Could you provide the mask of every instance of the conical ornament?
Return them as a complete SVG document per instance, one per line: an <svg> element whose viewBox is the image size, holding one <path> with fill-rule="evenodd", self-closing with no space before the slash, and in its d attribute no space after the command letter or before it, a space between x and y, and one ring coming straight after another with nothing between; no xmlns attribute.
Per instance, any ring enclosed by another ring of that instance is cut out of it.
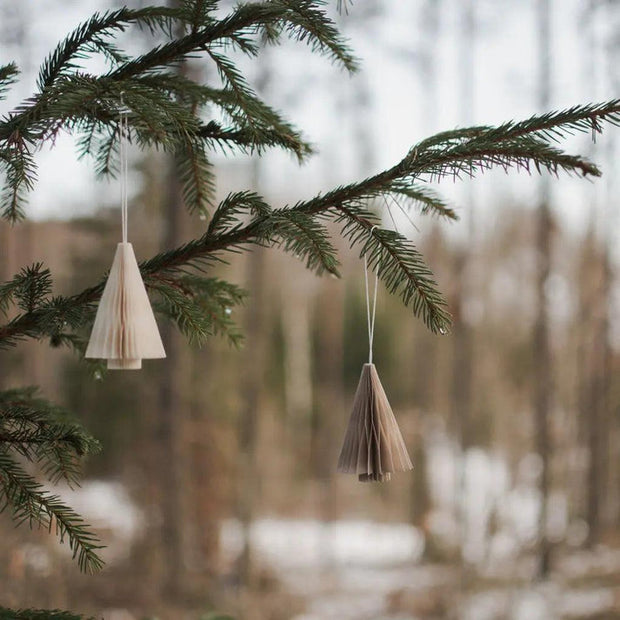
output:
<svg viewBox="0 0 620 620"><path fill-rule="evenodd" d="M368 363L364 364L354 400L353 407L338 462L338 471L344 473L353 473L358 475L360 481L389 481L392 472L411 470L413 466L407 452L403 438L373 362L373 347L378 281L378 273L375 274L373 301L371 310L368 277L368 261L364 254L365 287L369 346L369 356ZM372 235L376 226L371 227Z"/></svg>
<svg viewBox="0 0 620 620"><path fill-rule="evenodd" d="M118 243L112 266L99 305L85 357L89 358L106 359L108 369L141 369L142 359L166 357L163 345L146 290L141 276L132 245L127 240L128 218L128 200L127 187L128 169L127 146L129 132L127 114L127 110L123 108L122 92L119 125L121 210L122 230L122 243Z"/></svg>
<svg viewBox="0 0 620 620"><path fill-rule="evenodd" d="M355 397L352 411L338 462L338 471L344 473L353 473L358 475L360 481L389 481L392 472L411 470L413 466L410 459L401 433L375 367L373 363L366 363L363 367Z"/></svg>
<svg viewBox="0 0 620 620"><path fill-rule="evenodd" d="M158 329L146 290L139 269L131 243L118 243L112 267L102 295L85 357L92 358L107 359L109 369L141 369L141 359L162 358L166 356Z"/></svg>

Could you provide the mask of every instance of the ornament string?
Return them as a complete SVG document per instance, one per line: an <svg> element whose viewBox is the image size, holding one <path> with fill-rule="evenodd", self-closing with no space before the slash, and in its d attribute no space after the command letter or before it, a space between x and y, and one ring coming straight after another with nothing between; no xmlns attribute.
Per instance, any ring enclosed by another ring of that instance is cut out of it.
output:
<svg viewBox="0 0 620 620"><path fill-rule="evenodd" d="M365 285L366 299L367 319L369 342L369 364L372 364L373 358L373 345L375 324L376 308L378 281L378 273L375 272L374 292L373 295L372 311L371 312L369 285L368 272L368 262L366 254L364 254ZM376 227L376 225L371 228L371 235Z"/></svg>
<svg viewBox="0 0 620 620"><path fill-rule="evenodd" d="M127 188L128 166L128 159L127 155L128 147L128 126L127 111L124 106L123 93L121 93L120 98L121 106L119 116L119 143L120 165L120 179L121 201L122 233L122 239L123 243L127 243L128 235L128 193Z"/></svg>

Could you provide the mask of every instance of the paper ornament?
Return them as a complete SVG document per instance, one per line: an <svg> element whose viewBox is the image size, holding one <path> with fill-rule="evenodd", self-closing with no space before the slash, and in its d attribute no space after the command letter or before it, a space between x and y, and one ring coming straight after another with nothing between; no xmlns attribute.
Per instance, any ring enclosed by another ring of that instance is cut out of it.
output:
<svg viewBox="0 0 620 620"><path fill-rule="evenodd" d="M155 319L131 243L118 243L113 263L98 309L86 354L87 358L108 359L108 369L141 369L141 359L164 358L165 352Z"/></svg>
<svg viewBox="0 0 620 620"><path fill-rule="evenodd" d="M108 369L141 369L143 359L162 358L166 356L157 325L131 243L127 242L127 113L121 110L120 130L122 243L118 243L112 266L98 308L85 357L89 358L106 359Z"/></svg>
<svg viewBox="0 0 620 620"><path fill-rule="evenodd" d="M389 481L392 472L412 470L412 465L401 433L374 364L366 363L363 367L356 393L350 418L338 463L338 472L357 474L360 481Z"/></svg>
<svg viewBox="0 0 620 620"><path fill-rule="evenodd" d="M357 474L360 481L389 481L393 472L412 470L412 465L403 438L373 362L372 350L374 337L378 276L375 274L375 283L372 314L370 308L367 259L364 255L367 315L369 342L369 361L363 366L342 448L340 454L337 468L339 472Z"/></svg>

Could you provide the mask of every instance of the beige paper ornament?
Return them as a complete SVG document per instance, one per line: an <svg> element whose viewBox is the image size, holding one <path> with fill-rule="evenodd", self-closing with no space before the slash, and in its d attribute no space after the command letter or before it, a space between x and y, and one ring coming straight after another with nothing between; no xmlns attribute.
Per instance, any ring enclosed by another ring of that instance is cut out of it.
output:
<svg viewBox="0 0 620 620"><path fill-rule="evenodd" d="M354 400L353 407L338 463L338 472L357 474L360 481L389 481L392 472L411 470L412 466L403 438L380 380L374 364L364 364Z"/></svg>
<svg viewBox="0 0 620 620"><path fill-rule="evenodd" d="M142 359L165 358L165 353L156 322L131 243L118 243L114 259L98 309L85 358L108 359L108 369L140 369Z"/></svg>
<svg viewBox="0 0 620 620"><path fill-rule="evenodd" d="M120 127L122 243L118 243L112 266L99 305L85 356L87 358L106 359L108 369L141 369L142 359L162 358L166 357L157 325L131 243L127 243L127 159L126 148L127 123L126 112L121 111Z"/></svg>
<svg viewBox="0 0 620 620"><path fill-rule="evenodd" d="M367 260L364 256L369 345L369 362L364 364L355 396L352 410L338 462L338 472L357 474L360 481L389 481L392 472L412 470L412 465L402 435L372 360L372 349L374 334L378 277L375 275L375 284L372 315L370 309Z"/></svg>

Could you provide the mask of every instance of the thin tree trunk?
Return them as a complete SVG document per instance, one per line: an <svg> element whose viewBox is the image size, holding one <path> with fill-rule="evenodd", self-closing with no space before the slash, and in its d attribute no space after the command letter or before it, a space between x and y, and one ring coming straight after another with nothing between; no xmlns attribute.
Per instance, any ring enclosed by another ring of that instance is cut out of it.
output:
<svg viewBox="0 0 620 620"><path fill-rule="evenodd" d="M244 350L243 374L241 383L242 403L238 427L239 465L239 485L237 503L237 512L243 531L243 547L239 560L238 571L240 583L250 590L254 584L254 571L251 540L251 528L255 515L255 508L259 482L257 458L261 385L263 381L265 360L264 351L264 314L265 298L264 291L266 283L265 270L265 252L263 248L256 247L248 254L247 269L247 288L250 294L251 304L246 313L245 329L246 343Z"/></svg>
<svg viewBox="0 0 620 620"><path fill-rule="evenodd" d="M587 496L588 502L586 515L588 526L588 546L592 546L600 541L601 525L602 491L604 487L605 473L605 454L607 446L605 440L605 415L606 367L606 343L608 332L606 313L601 306L605 305L606 300L604 288L600 287L595 297L598 308L593 341L589 382L589 405L587 414L588 426L589 464L587 486L588 492ZM602 261L607 262L604 256Z"/></svg>
<svg viewBox="0 0 620 620"><path fill-rule="evenodd" d="M467 236L456 249L454 263L454 279L455 283L453 309L453 347L451 393L451 425L455 436L457 447L455 462L455 485L456 493L454 507L456 523L459 524L459 540L461 556L468 536L468 529L465 493L465 456L472 442L472 387L474 363L472 329L465 316L465 299L473 295L474 280L471 276L473 261L472 251L475 246L475 225L474 200L471 183L466 186L463 201L467 210L466 221L468 225ZM473 0L463 0L461 5L459 43L458 48L459 77L458 92L461 122L465 125L471 124L473 118L475 70L475 9ZM468 573L466 569L462 574L461 584L464 589Z"/></svg>
<svg viewBox="0 0 620 620"><path fill-rule="evenodd" d="M580 319L580 344L578 353L579 379L580 429L589 453L585 477L585 491L583 511L588 527L588 545L593 545L598 538L599 524L599 494L598 490L599 470L599 461L598 457L600 441L599 432L600 399L597 385L600 368L598 357L600 320L597 308L601 298L599 287L592 283L592 274L600 265L600 255L597 249L599 238L598 231L601 219L597 195L597 188L593 187L589 189L591 196L591 232L587 235L580 275L581 300ZM598 88L597 72L596 1L592 0L588 3L588 27L585 32L587 37L586 51L588 88L596 96ZM596 147L592 142L590 155L593 155Z"/></svg>
<svg viewBox="0 0 620 620"><path fill-rule="evenodd" d="M613 488L614 483L611 464L615 456L613 439L614 429L614 415L611 398L613 354L612 345L612 308L615 280L615 269L613 259L613 254L618 226L617 209L617 189L614 174L606 175L603 211L604 233L604 253L602 299L602 317L600 330L601 346L601 414L603 427L602 431L601 462L602 477L601 482L602 508L602 520L604 525L613 527L613 515L618 496L617 489ZM605 70L614 90L618 89L620 79L618 75L617 51L608 49ZM613 132L608 135L605 156L608 169L613 169L616 157L616 138ZM604 18L618 22L618 5L609 4L604 7Z"/></svg>
<svg viewBox="0 0 620 620"><path fill-rule="evenodd" d="M337 501L334 472L340 438L338 431L340 427L339 420L346 418L348 414L343 397L343 377L344 355L343 340L344 320L344 290L341 282L325 278L320 295L320 303L316 318L319 327L317 343L316 368L317 394L315 416L315 436L313 442L313 460L315 474L320 484L320 512L322 520L326 522L333 521L337 515Z"/></svg>
<svg viewBox="0 0 620 620"><path fill-rule="evenodd" d="M162 373L159 389L159 416L156 433L156 445L159 451L161 492L160 498L162 519L163 591L173 598L180 598L185 580L185 567L183 534L186 512L184 485L186 481L185 453L183 446L186 413L182 390L183 376L187 369L183 367L183 344L180 336L168 321L162 325L161 334L166 353L166 367ZM173 159L169 164L168 187L164 210L165 226L163 236L163 248L168 249L177 247L183 240L183 219L185 212L176 163ZM169 6L174 7L179 6L179 0L169 0ZM187 72L187 64L183 63L179 68L179 73Z"/></svg>
<svg viewBox="0 0 620 620"><path fill-rule="evenodd" d="M537 254L537 275L536 290L538 309L534 332L534 407L537 451L541 459L539 529L537 577L546 579L550 570L550 545L547 534L548 500L550 481L550 467L552 448L549 424L553 386L550 344L548 308L546 293L546 288L551 270L552 218L550 207L550 190L548 178L544 176L541 181L540 200L538 211L536 240ZM547 110L550 103L551 4L549 0L538 0L538 26L540 69L539 82L539 105L542 110Z"/></svg>
<svg viewBox="0 0 620 620"><path fill-rule="evenodd" d="M286 417L285 422L285 431L287 439L287 445L294 453L301 454L300 462L309 460L309 422L311 418L313 405L312 353L309 310L310 296L307 291L310 285L307 273L299 273L289 282L282 282L286 287L281 298L284 347L284 384Z"/></svg>
<svg viewBox="0 0 620 620"><path fill-rule="evenodd" d="M185 460L183 447L184 429L186 414L185 405L181 390L184 370L182 360L182 350L183 344L173 325L166 323L162 325L161 334L166 352L166 367L163 371L159 388L159 417L156 444L159 450L161 485L162 536L164 568L164 589L171 597L177 597L181 594L185 570L183 536L185 517ZM178 246L181 242L181 218L184 210L176 167L171 161L168 184L169 189L166 201L166 223L164 247L168 249Z"/></svg>
<svg viewBox="0 0 620 620"><path fill-rule="evenodd" d="M412 524L426 532L426 518L430 508L430 496L427 479L425 441L423 424L431 408L433 396L433 380L436 372L437 358L437 340L422 329L415 331L420 335L414 339L413 366L415 370L414 390L419 412L416 422L417 426L412 445L412 458L414 466L411 478L409 518ZM425 124L431 131L437 124L437 45L440 23L441 0L426 0L422 9L421 28L425 38L422 46L423 60L419 64L419 71L424 92L424 114ZM432 255L428 257L430 265L434 263ZM432 229L430 235L436 235L436 229ZM435 247L435 243L429 243L431 250Z"/></svg>
<svg viewBox="0 0 620 620"><path fill-rule="evenodd" d="M243 531L243 545L238 564L239 582L250 591L254 585L254 566L251 539L251 529L255 516L256 501L259 489L259 465L257 456L259 437L259 415L261 403L261 387L265 378L266 350L265 319L267 298L264 291L267 285L266 270L266 249L257 246L248 254L247 265L247 288L251 302L246 311L245 326L246 345L244 349L244 370L241 383L242 403L238 425L238 438L240 458L239 483L237 498L237 512ZM270 83L270 67L268 56L264 56L261 70L256 82L257 91L263 95ZM255 157L252 169L252 186L259 194L261 190L261 161Z"/></svg>

